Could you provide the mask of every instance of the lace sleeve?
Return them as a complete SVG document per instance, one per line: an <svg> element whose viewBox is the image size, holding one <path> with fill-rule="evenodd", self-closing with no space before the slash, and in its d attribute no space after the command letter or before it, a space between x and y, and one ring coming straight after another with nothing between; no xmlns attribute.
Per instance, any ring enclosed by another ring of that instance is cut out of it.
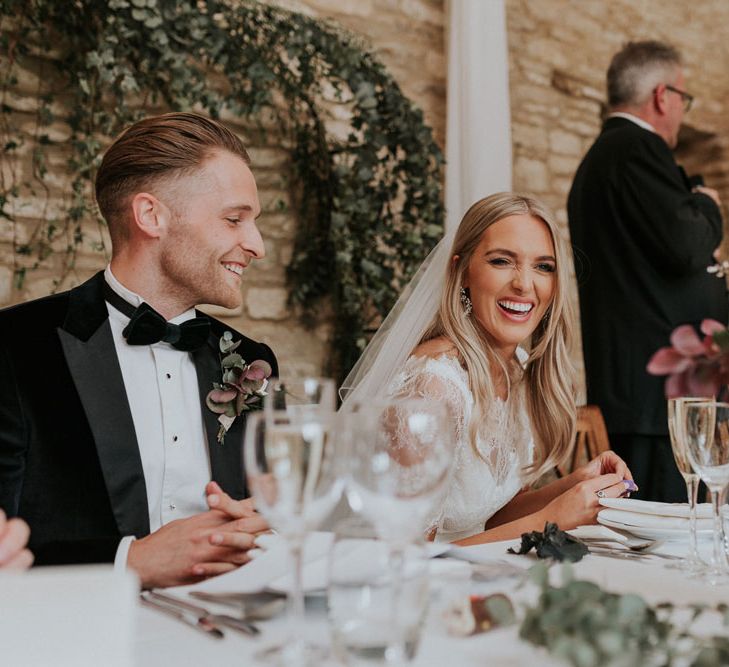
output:
<svg viewBox="0 0 729 667"><path fill-rule="evenodd" d="M452 437L454 443L461 440L467 418L466 412L470 407L470 402L465 398L469 393L461 374L465 375L457 361L446 357L438 359L422 358L411 358L401 373L396 376L390 388L389 395L401 398L424 398L444 405L449 418Z"/></svg>
<svg viewBox="0 0 729 667"><path fill-rule="evenodd" d="M411 358L403 370L392 382L389 395L399 398L424 398L444 405L449 418L447 423L445 436L454 451L454 460L462 438L467 418L466 410L470 410L470 403L464 395L465 382L463 376L465 374L456 360L450 360L445 357L439 360ZM422 492L424 484L434 477L434 471L429 470L433 463L423 460L418 456L418 452L402 430L398 428L393 439L398 449L398 459L402 466L398 477L402 495L417 495ZM434 504L433 509L426 518L426 535L442 523L444 509L443 498L439 498Z"/></svg>

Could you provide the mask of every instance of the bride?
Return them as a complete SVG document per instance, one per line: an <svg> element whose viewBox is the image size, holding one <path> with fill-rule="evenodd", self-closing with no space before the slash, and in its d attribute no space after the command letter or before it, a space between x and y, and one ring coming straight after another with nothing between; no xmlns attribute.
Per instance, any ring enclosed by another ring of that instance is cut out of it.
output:
<svg viewBox="0 0 729 667"><path fill-rule="evenodd" d="M565 458L573 445L575 424L575 375L569 356L574 321L567 295L568 252L546 207L532 198L504 192L480 200L467 211L452 240L445 237L427 259L346 380L342 389L346 403L377 397L385 386L388 395L426 397L445 404L451 416L455 449L453 479L444 501L432 518L428 532L429 538L467 545L514 538L527 531L542 530L546 521L556 522L563 530L595 522L599 497L618 497L635 488L630 472L621 458L609 451L565 477L534 491L528 487Z"/></svg>

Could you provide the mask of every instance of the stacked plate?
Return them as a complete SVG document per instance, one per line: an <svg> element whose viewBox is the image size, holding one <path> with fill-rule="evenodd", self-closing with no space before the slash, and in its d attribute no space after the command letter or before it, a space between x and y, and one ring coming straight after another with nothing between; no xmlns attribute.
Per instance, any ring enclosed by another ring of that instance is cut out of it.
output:
<svg viewBox="0 0 729 667"><path fill-rule="evenodd" d="M678 540L689 539L689 508L687 503L668 503L616 498L603 498L598 501L604 508L598 514L597 520L602 525L620 530L645 539ZM697 535L700 539L711 537L713 523L711 505L707 503L697 505Z"/></svg>

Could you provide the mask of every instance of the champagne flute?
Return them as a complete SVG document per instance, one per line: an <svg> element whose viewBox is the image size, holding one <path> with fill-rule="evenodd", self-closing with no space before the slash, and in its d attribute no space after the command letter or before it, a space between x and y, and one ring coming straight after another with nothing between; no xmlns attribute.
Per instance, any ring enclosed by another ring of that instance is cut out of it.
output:
<svg viewBox="0 0 729 667"><path fill-rule="evenodd" d="M725 547L725 534L722 516L722 506L725 500L727 485L729 485L729 403L706 401L696 403L692 402L685 405L685 428L688 457L693 468L711 491L714 522L713 541L713 559L705 573L708 579L713 583L729 583L729 562Z"/></svg>
<svg viewBox="0 0 729 667"><path fill-rule="evenodd" d="M243 459L250 487L258 509L276 531L286 540L293 566L293 586L289 595L290 638L283 644L266 650L259 658L270 664L301 665L319 664L325 650L306 642L304 635L304 600L302 580L303 550L306 537L333 509L340 498L343 484L337 467L339 463L335 456L335 386L332 380L320 378L304 378L299 381L273 381L269 383L263 411L248 416L243 446Z"/></svg>
<svg viewBox="0 0 729 667"><path fill-rule="evenodd" d="M423 399L393 399L385 402L377 401L352 405L344 415L349 440L347 494L352 509L362 514L373 526L378 537L388 543L391 589L390 612L384 657L388 663L402 664L412 656L407 649L399 611L403 578L403 567L406 547L424 536L436 504L441 501L450 482L454 447L447 413L443 404Z"/></svg>
<svg viewBox="0 0 729 667"><path fill-rule="evenodd" d="M694 397L669 398L667 405L669 432L673 454L678 469L686 484L690 512L689 521L689 551L687 559L680 562L677 568L693 573L699 573L705 566L698 555L696 514L697 506L697 495L699 484L699 476L694 471L689 460L686 442L686 437L684 421L685 417L685 406L692 403L706 402L709 399Z"/></svg>

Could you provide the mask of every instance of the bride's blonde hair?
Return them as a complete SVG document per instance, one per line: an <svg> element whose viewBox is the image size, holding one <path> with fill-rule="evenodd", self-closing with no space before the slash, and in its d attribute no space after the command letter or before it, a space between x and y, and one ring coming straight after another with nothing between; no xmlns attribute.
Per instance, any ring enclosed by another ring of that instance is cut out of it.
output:
<svg viewBox="0 0 729 667"><path fill-rule="evenodd" d="M543 204L530 197L512 193L498 193L478 201L466 212L455 235L451 255L458 259L449 263L439 310L421 342L443 335L454 344L467 373L474 403L468 430L469 440L477 453L476 437L489 407L496 398L492 369L502 368L509 392L515 382L524 381L526 385L526 405L532 428L535 448L532 463L525 471L532 480L565 460L573 445L575 430L575 370L570 358L575 322L573 309L567 297L567 270L570 255L550 213ZM466 315L461 299L460 291L469 262L486 229L501 219L514 215L529 215L544 222L548 228L555 248L556 270L553 300L531 336L530 352L523 371L516 361L508 368L494 350L487 333L475 317Z"/></svg>

